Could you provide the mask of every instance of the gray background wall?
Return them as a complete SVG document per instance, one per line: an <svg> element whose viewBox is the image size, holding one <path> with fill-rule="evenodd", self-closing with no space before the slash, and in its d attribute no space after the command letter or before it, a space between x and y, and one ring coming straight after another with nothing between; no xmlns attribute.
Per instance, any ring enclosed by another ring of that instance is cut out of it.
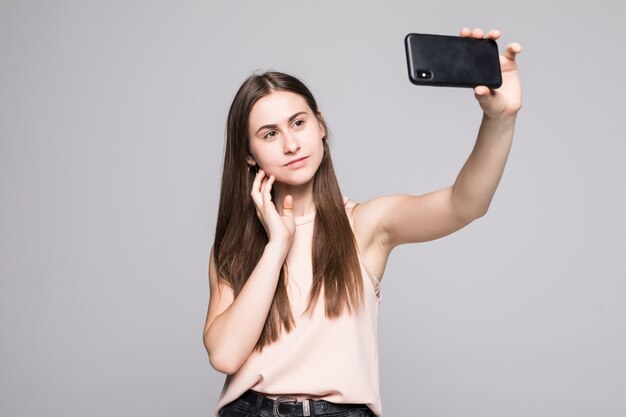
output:
<svg viewBox="0 0 626 417"><path fill-rule="evenodd" d="M386 416L626 416L626 345L625 222L624 49L626 12L617 1L572 2L450 1L265 1L261 2L153 1L5 1L0 1L0 416L211 416L225 376L210 368L201 338L208 297L207 264L215 226L226 114L237 87L255 69L275 69L293 73L307 83L317 97L333 132L332 151L343 192L358 202L391 193L424 193L451 184L471 149L482 114L470 90L415 87L407 79L403 39L408 32L455 34L464 26L502 29L501 47L514 40L525 47L518 61L524 87L524 106L518 120L514 146L501 184L487 215L454 235L434 242L400 247L393 253L382 283L383 298L380 315L381 389Z"/></svg>

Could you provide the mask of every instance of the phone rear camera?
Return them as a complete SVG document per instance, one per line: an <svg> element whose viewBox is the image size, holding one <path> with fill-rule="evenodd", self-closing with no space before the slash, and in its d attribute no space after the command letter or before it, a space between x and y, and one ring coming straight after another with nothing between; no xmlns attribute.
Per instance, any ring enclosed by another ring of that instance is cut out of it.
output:
<svg viewBox="0 0 626 417"><path fill-rule="evenodd" d="M415 71L415 74L418 79L425 79L423 80L431 79L432 77L432 72L428 70L424 69L419 69Z"/></svg>

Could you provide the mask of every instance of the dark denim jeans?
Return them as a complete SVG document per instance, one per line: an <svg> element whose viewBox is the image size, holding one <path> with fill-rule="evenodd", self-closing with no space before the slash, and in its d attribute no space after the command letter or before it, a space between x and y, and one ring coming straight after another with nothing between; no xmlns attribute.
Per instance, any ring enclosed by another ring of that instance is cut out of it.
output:
<svg viewBox="0 0 626 417"><path fill-rule="evenodd" d="M224 406L219 413L219 417L276 417L273 412L273 411L266 408L259 409L256 403L254 403L241 397ZM375 414L365 405L358 405L353 408L351 408L338 411L332 413L322 414L319 416L330 417L375 417Z"/></svg>

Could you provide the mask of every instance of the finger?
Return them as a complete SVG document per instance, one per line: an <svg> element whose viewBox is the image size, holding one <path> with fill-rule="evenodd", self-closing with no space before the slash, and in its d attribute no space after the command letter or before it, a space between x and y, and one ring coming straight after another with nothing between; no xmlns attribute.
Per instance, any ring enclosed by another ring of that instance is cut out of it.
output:
<svg viewBox="0 0 626 417"><path fill-rule="evenodd" d="M258 189L260 184L260 182L264 174L264 171L260 170L256 173L253 183L253 189Z"/></svg>
<svg viewBox="0 0 626 417"><path fill-rule="evenodd" d="M253 182L253 191L257 191L260 190L260 185L261 187L262 180L265 174L263 170L259 170L257 173Z"/></svg>
<svg viewBox="0 0 626 417"><path fill-rule="evenodd" d="M287 195L284 199L283 206L283 216L284 216L288 215L293 216L293 198L291 195Z"/></svg>
<svg viewBox="0 0 626 417"><path fill-rule="evenodd" d="M260 191L259 193L260 185L261 181L264 174L262 171L258 171L256 175L252 186L251 195L254 201L257 206L262 204L262 201Z"/></svg>
<svg viewBox="0 0 626 417"><path fill-rule="evenodd" d="M471 31L468 27L463 27L460 33L460 36L465 37L467 37L471 36Z"/></svg>
<svg viewBox="0 0 626 417"><path fill-rule="evenodd" d="M513 43L508 44L505 50L505 57L511 60L515 60L516 55L520 53L522 49L521 45L517 42L513 42Z"/></svg>
<svg viewBox="0 0 626 417"><path fill-rule="evenodd" d="M491 93L488 87L484 86L478 86L474 88L474 92L476 99L480 102L484 101L489 99L490 93Z"/></svg>
<svg viewBox="0 0 626 417"><path fill-rule="evenodd" d="M501 36L501 31L497 30L499 29L494 29L492 30L491 30L487 33L486 38L496 40Z"/></svg>
<svg viewBox="0 0 626 417"><path fill-rule="evenodd" d="M257 212L258 214L259 207L263 206L262 205L262 200L260 194L253 192L252 194L251 192L251 196L255 205Z"/></svg>
<svg viewBox="0 0 626 417"><path fill-rule="evenodd" d="M483 30L481 28L477 28L472 31L472 36L475 38L479 39L483 38L484 34Z"/></svg>
<svg viewBox="0 0 626 417"><path fill-rule="evenodd" d="M271 203L271 191L272 185L274 182L275 178L272 174L266 182L263 192L262 191L264 201L269 203L270 201Z"/></svg>

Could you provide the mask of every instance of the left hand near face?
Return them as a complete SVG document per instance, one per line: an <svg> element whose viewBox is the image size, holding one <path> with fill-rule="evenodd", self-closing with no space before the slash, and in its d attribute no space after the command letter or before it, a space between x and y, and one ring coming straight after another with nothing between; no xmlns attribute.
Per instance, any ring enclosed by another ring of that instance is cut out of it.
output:
<svg viewBox="0 0 626 417"><path fill-rule="evenodd" d="M507 44L504 55L500 55L500 64L502 76L502 85L496 89L490 89L485 86L478 86L474 88L475 96L479 103L485 115L494 118L504 118L515 116L521 107L521 84L515 60L517 54L521 52L521 45L515 42ZM463 37L484 38L496 40L501 36L500 30L490 30L485 37L482 29L478 28L473 30L464 27L459 35Z"/></svg>

